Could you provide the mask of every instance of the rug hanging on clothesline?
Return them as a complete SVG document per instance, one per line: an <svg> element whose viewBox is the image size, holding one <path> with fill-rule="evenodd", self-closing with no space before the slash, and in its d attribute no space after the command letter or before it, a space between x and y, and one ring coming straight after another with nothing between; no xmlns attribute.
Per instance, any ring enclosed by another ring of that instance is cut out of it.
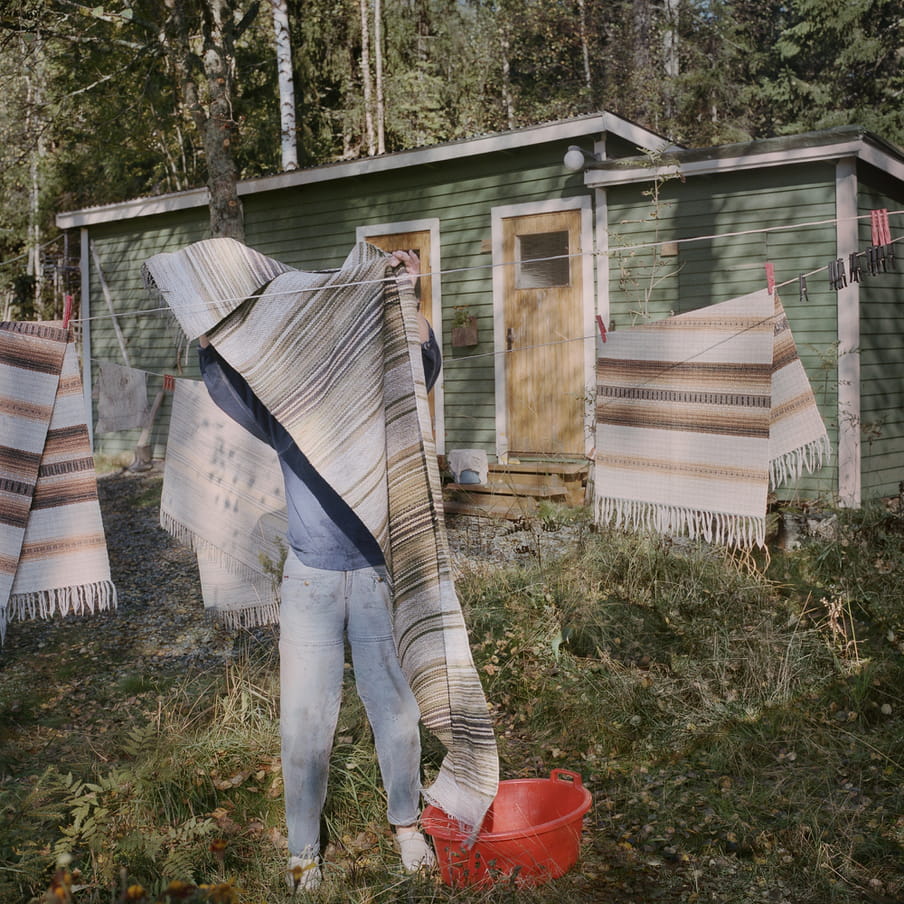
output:
<svg viewBox="0 0 904 904"><path fill-rule="evenodd" d="M673 535L686 535L729 546L765 545L767 490L819 469L831 454L829 440L780 300L764 289L717 305L610 334L597 366L595 489L595 518L600 523Z"/></svg>
<svg viewBox="0 0 904 904"><path fill-rule="evenodd" d="M149 411L147 392L147 373L141 370L120 365L110 361L101 361L95 387L98 415L94 431L98 434L103 434L132 429L142 429L147 422Z"/></svg>
<svg viewBox="0 0 904 904"><path fill-rule="evenodd" d="M382 548L393 584L392 621L399 662L419 705L424 726L436 735L447 751L435 780L423 791L426 797L476 833L498 787L498 759L494 734L480 680L472 660L466 627L454 586L442 512L442 495L424 378L414 291L405 281L397 280L384 251L362 243L352 250L340 271L309 273L285 267L232 240L221 238L199 242L175 253L158 255L146 263L147 284L161 293L191 339L206 332L221 355L244 376L254 393L289 433L315 469L360 517Z"/></svg>
<svg viewBox="0 0 904 904"><path fill-rule="evenodd" d="M116 593L111 577L87 426L85 404L76 353L68 332L55 323L4 322L0 324L0 582L0 642L10 620L92 612L116 606Z"/></svg>
<svg viewBox="0 0 904 904"><path fill-rule="evenodd" d="M229 628L251 627L278 622L278 599L273 579L279 580L285 548L287 521L282 475L274 449L259 440L221 411L202 382L180 379L175 382L161 497L160 524L172 535L196 551L205 607L219 621Z"/></svg>

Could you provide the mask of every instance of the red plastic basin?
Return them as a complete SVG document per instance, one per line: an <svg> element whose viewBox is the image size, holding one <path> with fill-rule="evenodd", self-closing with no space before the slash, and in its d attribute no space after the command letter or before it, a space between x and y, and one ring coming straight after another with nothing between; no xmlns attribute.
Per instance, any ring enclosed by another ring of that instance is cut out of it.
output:
<svg viewBox="0 0 904 904"><path fill-rule="evenodd" d="M501 781L497 795L483 822L475 843L468 851L464 846L467 836L455 821L436 806L427 806L422 815L422 827L432 837L443 882L451 886L488 885L501 880L512 881L520 885L537 885L562 875L577 862L583 825L583 816L591 806L591 794L583 785L579 774L565 770L552 770L549 779L524 779Z"/></svg>

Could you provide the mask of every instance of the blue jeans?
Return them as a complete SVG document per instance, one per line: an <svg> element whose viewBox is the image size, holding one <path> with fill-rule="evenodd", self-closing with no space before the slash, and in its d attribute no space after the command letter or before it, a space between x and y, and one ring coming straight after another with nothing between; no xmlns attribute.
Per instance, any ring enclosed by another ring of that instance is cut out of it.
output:
<svg viewBox="0 0 904 904"><path fill-rule="evenodd" d="M398 663L389 614L390 590L385 569L364 568L351 571L326 571L305 566L290 550L284 569L280 613L280 699L282 759L289 852L295 856L315 856L319 849L320 816L326 796L329 761L339 712L344 670L344 636L348 634L357 689L372 728L381 775L388 799L387 820L394 825L413 825L419 816L420 774L419 708Z"/></svg>

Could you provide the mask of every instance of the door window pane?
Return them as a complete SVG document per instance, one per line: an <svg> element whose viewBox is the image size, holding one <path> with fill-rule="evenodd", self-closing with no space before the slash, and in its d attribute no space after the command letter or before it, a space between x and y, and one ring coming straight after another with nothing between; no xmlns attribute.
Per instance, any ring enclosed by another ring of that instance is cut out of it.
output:
<svg viewBox="0 0 904 904"><path fill-rule="evenodd" d="M515 280L517 289L533 289L566 286L570 284L570 267L568 237L568 231L561 231L517 236L517 260Z"/></svg>

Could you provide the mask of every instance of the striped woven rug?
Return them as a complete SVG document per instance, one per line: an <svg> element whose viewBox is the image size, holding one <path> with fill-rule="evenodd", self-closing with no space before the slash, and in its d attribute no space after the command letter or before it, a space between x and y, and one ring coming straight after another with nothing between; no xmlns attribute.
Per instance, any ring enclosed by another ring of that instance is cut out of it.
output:
<svg viewBox="0 0 904 904"><path fill-rule="evenodd" d="M657 322L610 333L597 364L595 499L597 521L619 527L702 538L712 543L736 546L765 543L767 489L798 478L804 470L816 471L830 455L829 440L779 299L765 290Z"/></svg>
<svg viewBox="0 0 904 904"><path fill-rule="evenodd" d="M116 606L116 593L111 577L85 416L86 412L76 353L67 332L54 323L2 322L0 330L0 529L0 641L10 620L92 612Z"/></svg>
<svg viewBox="0 0 904 904"><path fill-rule="evenodd" d="M484 694L471 657L466 627L453 583L442 514L441 490L424 380L413 291L403 282L397 282L382 251L364 244L355 247L340 271L330 274L292 271L229 239L214 239L150 259L145 267L149 285L162 293L190 338L206 331L221 354L238 370L330 485L350 504L381 545L393 582L393 627L401 665L418 702L423 722L448 751L425 796L467 827L478 827L498 788L498 762L495 740ZM262 297L242 303L242 299L270 280ZM238 273L236 285L223 285L221 273Z"/></svg>

